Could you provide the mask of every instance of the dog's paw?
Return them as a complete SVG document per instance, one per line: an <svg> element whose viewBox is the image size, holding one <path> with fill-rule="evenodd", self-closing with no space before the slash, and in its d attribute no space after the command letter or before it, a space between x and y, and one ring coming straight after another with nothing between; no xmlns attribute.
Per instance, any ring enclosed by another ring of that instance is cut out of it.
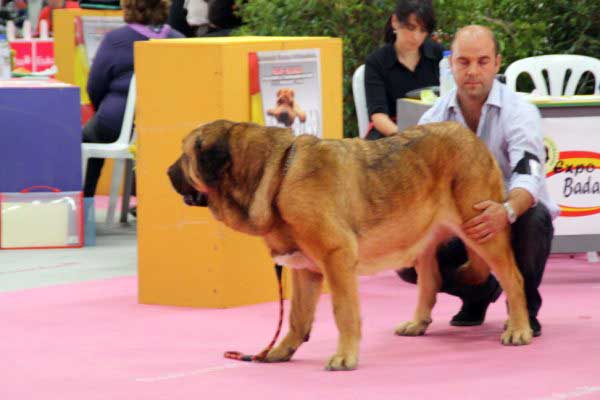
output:
<svg viewBox="0 0 600 400"><path fill-rule="evenodd" d="M263 362L285 362L290 360L296 350L287 346L280 346L282 345L276 347L269 352Z"/></svg>
<svg viewBox="0 0 600 400"><path fill-rule="evenodd" d="M419 336L424 334L428 327L431 322L431 320L427 321L408 321L403 323L399 325L395 328L395 334L402 336Z"/></svg>
<svg viewBox="0 0 600 400"><path fill-rule="evenodd" d="M326 370L331 371L347 371L356 369L358 361L357 355L343 354L336 354L330 358L325 367Z"/></svg>
<svg viewBox="0 0 600 400"><path fill-rule="evenodd" d="M510 323L507 323L504 331L501 337L501 341L503 345L526 345L531 343L533 334L532 329L528 326L524 328L520 329L513 328Z"/></svg>

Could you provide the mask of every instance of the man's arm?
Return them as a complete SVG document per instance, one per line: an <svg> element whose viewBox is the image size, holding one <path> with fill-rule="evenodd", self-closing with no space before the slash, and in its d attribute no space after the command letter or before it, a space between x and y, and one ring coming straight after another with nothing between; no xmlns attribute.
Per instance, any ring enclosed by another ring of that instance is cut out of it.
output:
<svg viewBox="0 0 600 400"><path fill-rule="evenodd" d="M507 201L510 205L514 211L517 217L523 215L528 209L532 207L535 203L534 197L526 190L522 188L515 188L509 192Z"/></svg>
<svg viewBox="0 0 600 400"><path fill-rule="evenodd" d="M466 222L463 226L467 235L478 242L483 243L487 241L509 224L509 209L513 210L517 218L537 203L537 195L544 179L544 168L542 162L544 155L543 141L541 132L539 110L530 104L524 104L511 118L510 128L507 132L507 137L509 157L512 173L510 177L509 190L507 201L508 206L490 200L479 203L473 207L483 213Z"/></svg>
<svg viewBox="0 0 600 400"><path fill-rule="evenodd" d="M466 234L479 243L484 243L491 239L495 234L501 231L510 224L509 219L509 213L505 205L491 200L487 200L474 205L474 208L483 212L482 213L468 221L462 226ZM515 213L517 217L525 213L534 203L534 198L527 190L520 188L515 188L509 192L508 198L506 201Z"/></svg>

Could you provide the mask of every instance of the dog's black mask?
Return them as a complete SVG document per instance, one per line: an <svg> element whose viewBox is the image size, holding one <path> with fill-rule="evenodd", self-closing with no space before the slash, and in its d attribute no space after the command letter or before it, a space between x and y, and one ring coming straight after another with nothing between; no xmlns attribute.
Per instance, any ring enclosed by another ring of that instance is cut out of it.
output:
<svg viewBox="0 0 600 400"><path fill-rule="evenodd" d="M177 161L170 166L167 172L172 185L177 192L182 196L185 203L190 206L204 207L208 206L208 199L206 194L199 192L189 184L183 173L181 163L181 157Z"/></svg>

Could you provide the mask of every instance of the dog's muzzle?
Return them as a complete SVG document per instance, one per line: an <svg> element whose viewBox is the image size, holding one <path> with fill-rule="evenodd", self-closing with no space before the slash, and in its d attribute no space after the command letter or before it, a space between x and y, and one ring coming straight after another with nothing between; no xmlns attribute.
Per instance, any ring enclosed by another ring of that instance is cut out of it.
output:
<svg viewBox="0 0 600 400"><path fill-rule="evenodd" d="M183 173L181 166L181 157L174 164L170 166L167 172L173 187L183 198L184 202L189 206L193 206L204 207L208 206L208 198L206 193L199 192L189 184Z"/></svg>
<svg viewBox="0 0 600 400"><path fill-rule="evenodd" d="M198 192L194 192L196 193L191 193L183 195L183 199L185 203L189 206L193 206L204 207L208 206L208 198L206 194Z"/></svg>

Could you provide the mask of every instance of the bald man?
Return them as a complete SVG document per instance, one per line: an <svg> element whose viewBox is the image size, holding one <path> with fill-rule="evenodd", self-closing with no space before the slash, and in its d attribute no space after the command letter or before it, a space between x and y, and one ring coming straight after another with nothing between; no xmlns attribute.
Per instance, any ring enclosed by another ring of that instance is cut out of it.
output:
<svg viewBox="0 0 600 400"><path fill-rule="evenodd" d="M554 232L552 221L559 213L559 209L549 196L545 183L544 168L545 153L540 125L540 114L536 107L518 97L515 93L495 79L501 64L498 44L491 30L482 26L467 26L457 32L451 47L450 65L456 82L456 88L441 99L421 117L420 124L444 121L456 121L468 127L482 139L494 155L504 175L507 195L503 204L489 200L473 205L481 214L466 222L463 226L467 235L481 243L487 241L511 223L512 244L517 264L523 276L530 322L535 337L541 335L541 325L537 318L542 299L538 289L542 279ZM491 274L486 282L480 285L461 285L456 278L455 270L468 260L464 245L457 237L438 250L437 257L443 282L440 291L460 297L463 303L459 313L452 318L450 324L456 326L472 326L482 324L489 304L497 299L502 291L496 279ZM401 278L412 283L416 283L416 273L413 267L398 272Z"/></svg>

